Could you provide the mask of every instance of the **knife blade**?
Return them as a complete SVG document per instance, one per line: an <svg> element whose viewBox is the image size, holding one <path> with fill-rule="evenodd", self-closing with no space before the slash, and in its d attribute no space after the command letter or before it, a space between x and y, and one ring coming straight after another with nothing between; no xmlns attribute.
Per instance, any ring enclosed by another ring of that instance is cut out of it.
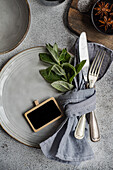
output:
<svg viewBox="0 0 113 170"><path fill-rule="evenodd" d="M89 57L88 49L87 40L86 33L84 32L82 32L79 39L79 56L80 62L84 60L86 60L86 62L82 69L82 71L85 82L88 82L88 72L90 64ZM74 137L75 135L75 138L79 139L83 139L85 132L85 131L86 115L85 114L80 117L79 121L75 130Z"/></svg>
<svg viewBox="0 0 113 170"><path fill-rule="evenodd" d="M86 62L83 68L82 69L83 75L86 82L88 81L88 71L90 63L89 58L88 48L87 41L86 33L84 32L82 32L79 39L79 53L80 63L82 60L86 60Z"/></svg>

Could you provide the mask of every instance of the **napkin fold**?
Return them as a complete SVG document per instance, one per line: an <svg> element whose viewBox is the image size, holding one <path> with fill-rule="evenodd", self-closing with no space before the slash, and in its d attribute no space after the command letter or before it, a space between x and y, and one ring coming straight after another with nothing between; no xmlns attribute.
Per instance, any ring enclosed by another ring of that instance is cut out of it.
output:
<svg viewBox="0 0 113 170"><path fill-rule="evenodd" d="M65 111L66 118L59 128L55 134L45 141L40 144L42 150L46 157L53 159L62 161L67 163L71 163L72 164L77 165L82 161L89 159L91 159L93 157L93 153L91 148L88 142L87 141L86 136L88 136L88 124L86 128L86 133L85 137L81 140L76 139L74 136L74 134L75 128L80 117L82 115L86 113L88 113L95 109L96 99L96 94L94 89L90 89L78 90L78 92L75 88L73 91L70 91L62 95L58 98L58 102L61 107L63 107L64 113Z"/></svg>
<svg viewBox="0 0 113 170"><path fill-rule="evenodd" d="M88 122L86 122L85 135L84 139L79 140L74 137L74 132L79 119L83 114L88 113L95 109L96 103L96 93L94 88L90 89L85 89L85 83L83 77L82 71L80 71L80 73L74 78L75 88L75 89L59 96L57 100L59 105L63 110L66 117L56 132L49 138L40 144L41 149L44 154L47 158L56 160L60 162L71 164L78 166L82 161L88 160L94 157L94 154L91 147L90 146L87 139L88 135ZM100 78L105 74L113 58L113 51L109 49L108 49L102 45L95 43L88 43L88 46L90 59L91 63L93 59L94 58L97 51L98 50L103 49L101 50L106 50L106 57L103 64L99 77ZM79 60L79 52L78 50L79 40L77 40L75 46L75 52L74 65L76 65Z"/></svg>

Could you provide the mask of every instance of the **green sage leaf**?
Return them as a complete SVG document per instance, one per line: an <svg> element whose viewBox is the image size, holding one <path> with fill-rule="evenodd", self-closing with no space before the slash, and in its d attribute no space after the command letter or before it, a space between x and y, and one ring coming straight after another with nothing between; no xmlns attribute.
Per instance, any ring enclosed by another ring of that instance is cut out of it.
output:
<svg viewBox="0 0 113 170"><path fill-rule="evenodd" d="M58 56L58 45L55 43L53 47L53 50L56 51L56 52Z"/></svg>
<svg viewBox="0 0 113 170"><path fill-rule="evenodd" d="M58 65L56 63L54 66L53 64L52 71L54 71L57 75L61 75L65 76L66 74L64 70L62 69L63 68Z"/></svg>
<svg viewBox="0 0 113 170"><path fill-rule="evenodd" d="M50 44L46 44L46 47L50 54L51 54L52 58L56 63L60 64L57 52L52 48Z"/></svg>
<svg viewBox="0 0 113 170"><path fill-rule="evenodd" d="M59 60L60 61L64 60L65 59L66 51L67 53L66 49L63 49L60 55Z"/></svg>
<svg viewBox="0 0 113 170"><path fill-rule="evenodd" d="M60 81L56 81L52 83L51 86L61 92L66 92L72 89L73 89L74 86L73 85L68 83L69 82Z"/></svg>
<svg viewBox="0 0 113 170"><path fill-rule="evenodd" d="M66 75L65 77L63 76L62 75L61 79L66 82L68 81Z"/></svg>
<svg viewBox="0 0 113 170"><path fill-rule="evenodd" d="M76 74L77 75L81 70L86 62L86 60L81 61L80 63L75 66Z"/></svg>
<svg viewBox="0 0 113 170"><path fill-rule="evenodd" d="M44 69L39 71L42 77L49 83L53 83L55 81L61 80L61 77L57 75L53 72L51 71L51 67L50 67L46 69Z"/></svg>
<svg viewBox="0 0 113 170"><path fill-rule="evenodd" d="M76 71L74 66L69 63L66 63L62 64L62 66L66 73L67 78L69 83L73 83L72 82L76 74Z"/></svg>
<svg viewBox="0 0 113 170"><path fill-rule="evenodd" d="M55 61L50 57L52 56L46 53L41 53L39 54L40 60L44 62L52 65L56 64Z"/></svg>
<svg viewBox="0 0 113 170"><path fill-rule="evenodd" d="M52 66L51 66L47 68L46 71L48 76L49 76L52 70Z"/></svg>
<svg viewBox="0 0 113 170"><path fill-rule="evenodd" d="M63 49L60 55L59 60L60 61L62 62L60 63L68 63L70 60L71 56L67 51L66 49Z"/></svg>

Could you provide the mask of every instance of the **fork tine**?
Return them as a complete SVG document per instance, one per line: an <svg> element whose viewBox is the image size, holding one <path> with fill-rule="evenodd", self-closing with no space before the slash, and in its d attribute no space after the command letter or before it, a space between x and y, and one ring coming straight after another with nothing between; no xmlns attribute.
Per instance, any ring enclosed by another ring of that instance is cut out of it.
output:
<svg viewBox="0 0 113 170"><path fill-rule="evenodd" d="M97 59L97 63L94 74L96 75L100 64L101 62L102 57L104 53L104 51L101 51L101 53L98 57Z"/></svg>
<svg viewBox="0 0 113 170"><path fill-rule="evenodd" d="M100 62L98 70L95 71L97 71L96 75L98 78L98 76L100 72L101 67L106 53L104 50L101 60L100 58Z"/></svg>
<svg viewBox="0 0 113 170"><path fill-rule="evenodd" d="M97 58L96 67L94 73L94 75L96 75L100 64L105 51L101 51L101 53Z"/></svg>
<svg viewBox="0 0 113 170"><path fill-rule="evenodd" d="M91 65L89 72L92 73L93 73L96 66L96 62L95 64L98 54L100 53L99 50L98 50Z"/></svg>
<svg viewBox="0 0 113 170"><path fill-rule="evenodd" d="M103 62L104 57L106 52L101 50L101 51L98 50L94 59L90 68L89 73L93 75L98 76L100 71L101 66Z"/></svg>
<svg viewBox="0 0 113 170"><path fill-rule="evenodd" d="M98 67L99 61L98 60L102 58L100 57L102 52L100 51L99 50L97 57L96 59L95 57L96 62L95 60L95 64L93 68L92 74L95 74L95 71Z"/></svg>

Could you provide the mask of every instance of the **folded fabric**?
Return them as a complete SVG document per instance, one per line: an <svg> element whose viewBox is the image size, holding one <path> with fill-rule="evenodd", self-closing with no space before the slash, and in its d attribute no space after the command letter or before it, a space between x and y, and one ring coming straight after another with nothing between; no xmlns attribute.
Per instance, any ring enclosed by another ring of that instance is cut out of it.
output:
<svg viewBox="0 0 113 170"><path fill-rule="evenodd" d="M81 140L76 139L74 136L75 127L76 127L78 120L81 115L85 113L88 113L95 109L96 99L95 89L86 89L77 91L75 88L73 91L70 91L62 95L58 98L58 102L61 107L62 105L64 112L65 110L66 118L64 122L63 122L61 126L54 135L45 141L40 144L41 148L43 152L48 158L55 159L62 161L62 160L68 163L70 162L72 164L77 165L82 161L89 159L90 159L93 157L93 153L91 148L88 143L86 137L88 134L88 130L86 130L86 136Z"/></svg>
<svg viewBox="0 0 113 170"><path fill-rule="evenodd" d="M81 71L77 77L75 77L74 81L75 85L75 89L64 94L60 96L57 100L60 106L63 110L66 117L54 135L49 138L45 141L39 144L42 150L42 151L46 157L52 159L56 160L60 162L76 165L78 166L81 162L93 158L94 155L92 150L89 144L87 139L88 135L88 122L86 122L85 135L84 139L79 140L74 137L74 132L79 119L83 114L88 113L95 109L96 101L96 94L94 89L85 89L85 83L83 78L82 71ZM95 43L88 43L90 62L93 59L98 49L102 49L106 50L107 61L108 65L103 68L104 72L101 72L99 78L100 78L104 75L108 68L111 62L111 59L113 55L113 53L111 50L107 49L103 46ZM76 54L74 60L74 64L75 66L78 60L79 60L78 53L78 39L75 45L75 52Z"/></svg>

